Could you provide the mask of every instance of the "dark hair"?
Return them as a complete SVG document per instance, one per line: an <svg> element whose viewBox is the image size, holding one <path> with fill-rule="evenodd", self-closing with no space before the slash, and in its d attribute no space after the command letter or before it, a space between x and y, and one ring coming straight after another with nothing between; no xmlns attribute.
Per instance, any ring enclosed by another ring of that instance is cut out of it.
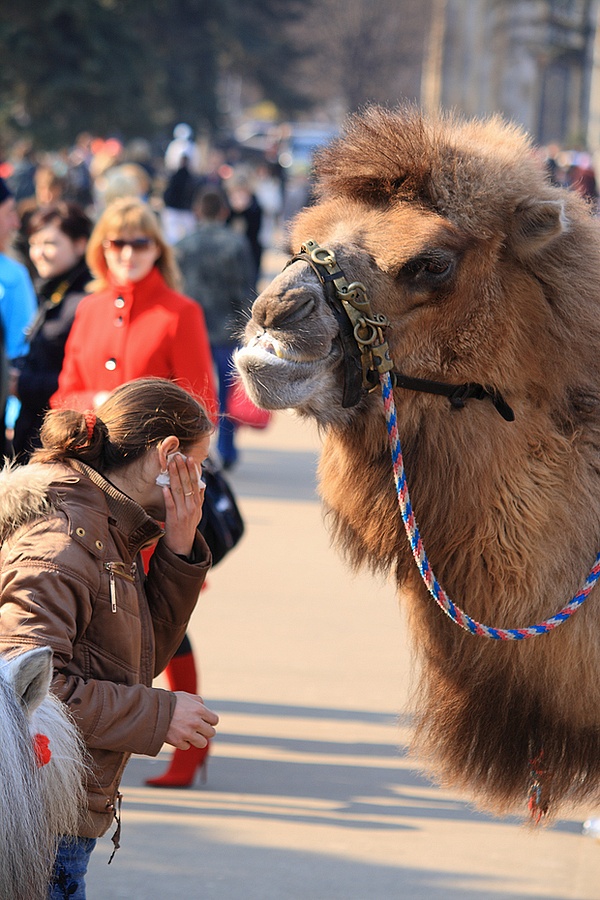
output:
<svg viewBox="0 0 600 900"><path fill-rule="evenodd" d="M165 379L149 377L130 381L115 389L96 411L84 413L69 409L56 409L47 413L40 431L42 447L32 455L32 462L58 462L76 458L103 473L119 469L140 457L151 447L170 435L177 436L184 452L204 436L212 434L213 426L203 405L180 386Z"/></svg>
<svg viewBox="0 0 600 900"><path fill-rule="evenodd" d="M199 192L194 200L194 207L201 216L209 220L215 220L223 212L230 213L230 206L224 194L218 190L212 189L204 189Z"/></svg>
<svg viewBox="0 0 600 900"><path fill-rule="evenodd" d="M61 231L74 242L82 237L89 238L94 224L82 208L77 204L65 201L60 201L56 203L34 212L29 220L27 228L28 237L33 235L47 226L56 223Z"/></svg>

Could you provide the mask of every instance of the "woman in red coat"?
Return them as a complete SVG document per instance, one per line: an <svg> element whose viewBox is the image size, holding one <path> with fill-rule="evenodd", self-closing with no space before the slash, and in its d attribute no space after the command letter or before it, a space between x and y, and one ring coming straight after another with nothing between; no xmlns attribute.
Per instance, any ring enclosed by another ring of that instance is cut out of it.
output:
<svg viewBox="0 0 600 900"><path fill-rule="evenodd" d="M84 410L99 405L113 389L126 382L140 377L155 376L172 380L194 395L215 415L218 408L210 346L202 309L196 302L178 292L179 274L172 250L165 240L157 217L148 205L136 198L121 198L109 205L96 224L87 246L86 259L95 280L90 287L95 291L80 302L65 349L65 355L56 393L51 397L51 406ZM191 783L197 770L205 760L208 748L195 748L185 751L176 749L168 773L152 781L155 786L181 786ZM197 693L197 674L190 642L186 637L165 671L172 689Z"/></svg>
<svg viewBox="0 0 600 900"><path fill-rule="evenodd" d="M96 291L80 302L65 350L65 356L57 390L51 400L51 405L83 409L97 405L97 394L105 395L124 382L151 375L173 380L200 398L209 409L215 410L216 402L212 357L203 313L198 303L178 293L179 277L171 248L166 243L154 212L139 199L125 198L116 201L105 210L91 235L86 254L88 265L95 277L92 288Z"/></svg>

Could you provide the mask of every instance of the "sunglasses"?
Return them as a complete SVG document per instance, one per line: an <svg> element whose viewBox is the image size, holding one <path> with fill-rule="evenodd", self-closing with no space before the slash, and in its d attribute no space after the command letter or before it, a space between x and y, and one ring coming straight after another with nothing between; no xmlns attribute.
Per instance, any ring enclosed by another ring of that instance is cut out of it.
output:
<svg viewBox="0 0 600 900"><path fill-rule="evenodd" d="M120 239L106 239L102 241L102 246L106 249L111 249L119 251L128 246L134 251L142 251L148 249L153 242L152 238L138 238L130 240Z"/></svg>

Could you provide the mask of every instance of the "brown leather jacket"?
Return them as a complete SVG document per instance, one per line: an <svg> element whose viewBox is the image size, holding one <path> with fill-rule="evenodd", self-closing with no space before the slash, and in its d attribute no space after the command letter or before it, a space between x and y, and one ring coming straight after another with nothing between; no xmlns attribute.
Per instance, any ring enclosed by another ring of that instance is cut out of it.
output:
<svg viewBox="0 0 600 900"><path fill-rule="evenodd" d="M161 527L143 509L88 466L75 462L70 465L30 464L24 467L3 469L0 478L0 655L14 655L36 646L52 646L55 670L52 689L68 705L82 732L92 758L92 771L88 781L88 810L82 812L80 836L99 837L107 831L118 809L120 779L131 753L156 756L164 741L175 706L175 694L151 687L153 678L164 669L183 637L211 561L209 549L198 533L191 563L174 554L159 540L146 578L137 553L162 535Z"/></svg>

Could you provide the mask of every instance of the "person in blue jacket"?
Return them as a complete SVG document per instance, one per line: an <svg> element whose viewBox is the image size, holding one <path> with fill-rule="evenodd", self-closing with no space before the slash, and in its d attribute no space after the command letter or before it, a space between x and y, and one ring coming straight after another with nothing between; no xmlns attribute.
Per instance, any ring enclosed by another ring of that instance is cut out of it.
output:
<svg viewBox="0 0 600 900"><path fill-rule="evenodd" d="M7 362L10 367L18 367L20 360L29 352L25 332L37 309L37 301L33 285L26 267L8 255L12 240L19 226L19 220L14 197L3 178L0 178L0 320ZM0 449L5 456L8 449L5 432L5 413L4 408L0 412ZM13 421L16 416L16 410L12 412Z"/></svg>

